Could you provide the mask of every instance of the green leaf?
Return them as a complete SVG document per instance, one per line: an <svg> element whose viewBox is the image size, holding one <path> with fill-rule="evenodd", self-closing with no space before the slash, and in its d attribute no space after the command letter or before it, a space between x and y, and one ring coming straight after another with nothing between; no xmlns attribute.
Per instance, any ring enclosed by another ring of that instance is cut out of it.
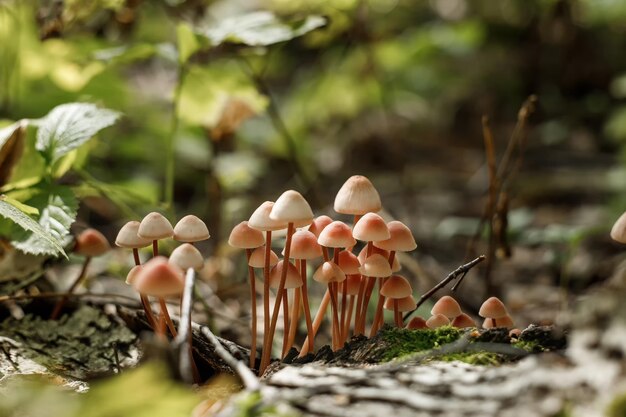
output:
<svg viewBox="0 0 626 417"><path fill-rule="evenodd" d="M287 41L303 35L326 24L326 20L323 16L312 15L303 20L291 23L283 22L273 13L266 11L260 11L226 19L214 26L205 29L200 32L215 46L225 43L245 44L251 46L265 46Z"/></svg>
<svg viewBox="0 0 626 417"><path fill-rule="evenodd" d="M41 253L47 253L53 255L61 254L67 257L58 239L45 229L41 224L37 222L13 205L6 201L5 197L0 197L0 216L10 220L13 222L25 231L30 232L32 237L44 243L48 250L47 252L38 252Z"/></svg>
<svg viewBox="0 0 626 417"><path fill-rule="evenodd" d="M40 213L38 221L40 227L45 231L47 235L51 236L55 245L48 239L44 239L39 234L22 232L15 235L12 244L18 249L26 253L37 255L43 254L56 255L62 243L69 233L69 228L74 221L77 215L78 202L71 189L61 186L53 186L48 190L43 190L24 203L38 209Z"/></svg>
<svg viewBox="0 0 626 417"><path fill-rule="evenodd" d="M36 122L39 127L37 132L36 149L41 152L50 164L84 143L101 130L115 123L119 116L119 113L106 109L99 108L93 104L87 103L70 103L55 107L49 114Z"/></svg>
<svg viewBox="0 0 626 417"><path fill-rule="evenodd" d="M199 49L200 45L192 29L189 25L184 23L180 23L177 27L177 36L178 56L178 60L181 65L187 62L190 56L191 56Z"/></svg>

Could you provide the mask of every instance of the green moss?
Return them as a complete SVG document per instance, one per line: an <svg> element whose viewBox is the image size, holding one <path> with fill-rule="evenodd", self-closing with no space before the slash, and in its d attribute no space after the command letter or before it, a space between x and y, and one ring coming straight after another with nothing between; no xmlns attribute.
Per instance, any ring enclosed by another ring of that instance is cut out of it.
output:
<svg viewBox="0 0 626 417"><path fill-rule="evenodd" d="M539 343L540 342L534 341L517 341L517 342L510 344L514 347L533 353L538 353L543 352L548 350Z"/></svg>
<svg viewBox="0 0 626 417"><path fill-rule="evenodd" d="M426 329L412 330L396 328L390 328L386 329L381 332L381 337L386 343L387 347L382 357L384 361L388 361L403 356L417 352L437 348L448 343L456 341L462 333L457 329L449 326L445 326L435 329Z"/></svg>
<svg viewBox="0 0 626 417"><path fill-rule="evenodd" d="M608 417L621 417L626 416L626 393L615 397L608 407L606 415Z"/></svg>
<svg viewBox="0 0 626 417"><path fill-rule="evenodd" d="M481 365L496 366L506 362L506 357L497 353L489 352L463 352L459 353L449 354L434 358L434 360L447 361L459 361L474 365Z"/></svg>

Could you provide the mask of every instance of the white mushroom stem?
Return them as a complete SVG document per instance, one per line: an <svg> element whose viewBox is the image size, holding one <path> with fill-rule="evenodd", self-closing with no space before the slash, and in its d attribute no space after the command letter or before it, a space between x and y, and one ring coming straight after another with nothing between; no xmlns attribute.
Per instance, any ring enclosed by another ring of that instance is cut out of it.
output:
<svg viewBox="0 0 626 417"><path fill-rule="evenodd" d="M313 351L313 341L315 336L318 332L325 315L326 310L330 301L330 292L327 290L324 295L321 302L318 310L312 324L312 336L307 336L304 343L301 351L299 357L303 357L308 353Z"/></svg>
<svg viewBox="0 0 626 417"><path fill-rule="evenodd" d="M257 316L256 293L256 279L253 267L249 265L250 258L252 253L252 249L246 249L246 253L248 264L248 271L250 283L251 312L251 336L250 359L249 365L251 369L255 369L257 338Z"/></svg>

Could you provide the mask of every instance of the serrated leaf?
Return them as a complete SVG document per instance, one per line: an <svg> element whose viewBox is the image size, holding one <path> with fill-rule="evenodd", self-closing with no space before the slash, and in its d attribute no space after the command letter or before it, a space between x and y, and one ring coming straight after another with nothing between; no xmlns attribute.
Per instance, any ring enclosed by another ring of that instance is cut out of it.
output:
<svg viewBox="0 0 626 417"><path fill-rule="evenodd" d="M37 132L36 149L42 153L49 163L52 163L67 153L83 144L99 131L115 123L120 114L112 110L101 108L89 103L68 103L56 107L42 119L35 121L39 128Z"/></svg>
<svg viewBox="0 0 626 417"><path fill-rule="evenodd" d="M62 255L67 257L59 241L39 223L2 198L0 198L0 216L10 220L21 228L26 232L30 232L32 236L45 243L46 247L49 248L48 252L38 252L54 255L62 254Z"/></svg>
<svg viewBox="0 0 626 417"><path fill-rule="evenodd" d="M27 204L38 209L40 213L38 221L39 226L49 235L53 238L54 242L60 247L65 239L69 234L69 230L77 215L78 202L70 188L59 186L54 186L50 190L41 192L25 202ZM22 232L18 232L14 237L12 244L18 249L26 253L38 255L43 254L55 255L58 252L56 247L48 240L41 237L37 234L30 234Z"/></svg>
<svg viewBox="0 0 626 417"><path fill-rule="evenodd" d="M230 43L243 44L251 46L265 46L290 40L303 35L326 24L326 20L323 16L312 15L303 20L291 24L280 20L275 14L267 11L260 11L226 19L214 26L205 29L200 32L215 46L224 43Z"/></svg>

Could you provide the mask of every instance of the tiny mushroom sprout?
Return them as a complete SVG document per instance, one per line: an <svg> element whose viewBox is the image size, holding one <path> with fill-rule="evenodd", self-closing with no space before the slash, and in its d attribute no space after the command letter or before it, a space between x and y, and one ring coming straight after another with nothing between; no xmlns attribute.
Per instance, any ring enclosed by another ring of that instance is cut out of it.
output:
<svg viewBox="0 0 626 417"><path fill-rule="evenodd" d="M256 290L254 269L251 261L253 251L263 246L265 242L265 239L262 232L256 229L251 228L247 221L243 221L234 227L229 237L228 244L236 248L245 249L248 266L248 272L250 284L251 312L252 319L251 328L251 341L250 364L250 368L254 369L256 361L257 325Z"/></svg>
<svg viewBox="0 0 626 417"><path fill-rule="evenodd" d="M282 281L284 292L290 289L296 289L301 287L303 283L302 278L297 268L289 260L285 259L278 262L272 269L270 275L270 287L278 290ZM285 324L283 342L283 348L281 357L284 357L286 353L286 340L288 340L289 324L289 309L288 298L284 297L283 300L283 313L287 320L285 320ZM282 280L283 270L286 270L286 277L284 281ZM278 297L276 303L279 304L279 300ZM291 318L293 321L294 317Z"/></svg>
<svg viewBox="0 0 626 417"><path fill-rule="evenodd" d="M462 314L460 306L456 300L452 297L447 295L440 298L434 305L431 310L431 315L442 314L451 320L458 316Z"/></svg>
<svg viewBox="0 0 626 417"><path fill-rule="evenodd" d="M410 283L403 277L399 275L393 275L388 278L381 288L380 294L393 301L394 320L397 327L402 327L402 317L399 309L398 300L412 295L412 289Z"/></svg>
<svg viewBox="0 0 626 417"><path fill-rule="evenodd" d="M334 221L333 219L326 215L322 215L315 218L307 230L312 233L318 238L323 229ZM327 248L322 247L322 252L324 261L328 261L329 259Z"/></svg>
<svg viewBox="0 0 626 417"><path fill-rule="evenodd" d="M190 243L206 240L210 238L210 234L206 225L201 219L194 215L187 215L178 221L173 230L173 237L176 241Z"/></svg>
<svg viewBox="0 0 626 417"><path fill-rule="evenodd" d="M385 302L384 307L386 309L395 312L396 308L400 313L400 324L398 327L402 327L402 322L401 313L414 310L416 307L416 302L413 296L411 295L399 299L395 299L388 297Z"/></svg>
<svg viewBox="0 0 626 417"><path fill-rule="evenodd" d="M138 252L138 249L149 246L152 242L150 239L143 238L138 236L138 233L140 222L136 221L128 221L120 230L116 238L115 243L118 247L129 248L133 250L135 265L140 265L140 260Z"/></svg>
<svg viewBox="0 0 626 417"><path fill-rule="evenodd" d="M279 222L287 223L287 232L286 236L284 257L288 260L290 258L291 242L295 227L302 227L310 225L314 217L312 210L308 203L302 195L296 191L292 190L287 190L278 198L271 209L269 219ZM277 292L277 297L272 314L268 338L265 342L264 350L261 364L260 373L263 373L270 361L270 354L269 350L276 326L281 300L285 301L285 295L284 288L287 272L287 268L283 268L281 278Z"/></svg>
<svg viewBox="0 0 626 417"><path fill-rule="evenodd" d="M328 286L331 295L332 305L332 349L336 351L339 347L339 328L338 317L336 313L336 296L331 288L333 284L342 282L346 279L346 275L336 263L332 261L325 262L314 272L313 277L314 280Z"/></svg>
<svg viewBox="0 0 626 417"><path fill-rule="evenodd" d="M498 318L496 323L495 325L493 319L487 318L486 317L484 321L482 327L486 329L498 327L504 328L511 329L514 327L514 323L512 319L509 315L506 315L506 316Z"/></svg>
<svg viewBox="0 0 626 417"><path fill-rule="evenodd" d="M427 327L431 329L433 329L444 326L451 324L448 318L442 314L438 314L430 317L426 322Z"/></svg>
<svg viewBox="0 0 626 417"><path fill-rule="evenodd" d="M55 306L50 317L52 319L57 319L63 307L67 301L69 295L73 293L76 288L82 283L86 275L87 269L92 258L102 255L110 250L110 246L106 238L98 231L92 228L88 228L78 235L76 239L76 244L74 248L74 252L85 257L80 273L71 285L67 291L67 295L60 299Z"/></svg>
<svg viewBox="0 0 626 417"><path fill-rule="evenodd" d="M248 265L254 268L264 268L265 262L265 251L266 247L263 245L253 250L248 261ZM279 259L275 252L272 250L270 250L269 264L271 268L278 263Z"/></svg>
<svg viewBox="0 0 626 417"><path fill-rule="evenodd" d="M489 297L481 306L479 312L479 316L491 320L491 327L498 327L498 319L501 319L508 315L507 309L501 301L496 297Z"/></svg>
<svg viewBox="0 0 626 417"><path fill-rule="evenodd" d="M134 281L136 278L139 272L141 271L142 267L141 265L135 265L137 266L132 267L128 273L125 281L127 285L128 285L132 286Z"/></svg>
<svg viewBox="0 0 626 417"><path fill-rule="evenodd" d="M411 330L422 329L428 328L426 321L421 317L417 316L412 318L406 326L406 328Z"/></svg>
<svg viewBox="0 0 626 417"><path fill-rule="evenodd" d="M157 298L160 306L160 318L159 323L156 327L157 334L165 338L165 324L169 329L171 334L175 337L177 333L173 323L169 315L165 301L165 297L174 296L180 296L184 288L184 278L182 270L175 266L168 263L168 259L158 256L145 263L132 281L133 286L139 293Z"/></svg>
<svg viewBox="0 0 626 417"><path fill-rule="evenodd" d="M199 250L189 243L184 243L176 248L171 254L168 262L180 268L181 270L186 271L191 268L197 271L201 270L204 264L204 259Z"/></svg>
<svg viewBox="0 0 626 417"><path fill-rule="evenodd" d="M141 220L138 230L138 236L153 241L153 255L154 257L158 256L158 240L168 238L173 236L174 232L170 222L162 214L155 212L151 212Z"/></svg>
<svg viewBox="0 0 626 417"><path fill-rule="evenodd" d="M389 267L388 259L379 254L374 254L366 258L360 269L360 271L363 276L363 280L373 281L377 278L385 278L391 276L392 272L390 265ZM364 316L359 322L359 326L355 328L355 334L364 334L365 322ZM366 293L364 297L362 309L366 310L361 314L365 315L369 300ZM360 295L363 288L363 283L362 283L358 294ZM374 288L373 285L370 287L368 283L368 288ZM357 314L358 312L358 304L357 302Z"/></svg>
<svg viewBox="0 0 626 417"><path fill-rule="evenodd" d="M471 328L476 327L476 324L472 318L468 315L464 313L461 313L461 314L454 318L454 319L451 324L453 327L460 328Z"/></svg>
<svg viewBox="0 0 626 417"><path fill-rule="evenodd" d="M370 255L377 254L381 255L387 259L389 258L389 252L383 249L378 248L374 246ZM357 256L359 261L362 265L364 263L367 256L367 246L364 246ZM393 264L391 268L392 272L398 272L401 270L401 266L398 260L398 257L394 257Z"/></svg>
<svg viewBox="0 0 626 417"><path fill-rule="evenodd" d="M610 237L615 241L623 244L626 243L626 211L618 219L614 224L612 228L610 233Z"/></svg>

